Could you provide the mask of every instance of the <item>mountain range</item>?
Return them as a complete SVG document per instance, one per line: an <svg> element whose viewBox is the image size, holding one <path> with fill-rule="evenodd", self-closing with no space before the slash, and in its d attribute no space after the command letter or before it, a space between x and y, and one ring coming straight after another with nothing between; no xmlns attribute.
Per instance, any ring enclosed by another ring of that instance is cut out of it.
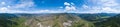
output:
<svg viewBox="0 0 120 27"><path fill-rule="evenodd" d="M120 27L120 14L110 13L103 13L89 14L73 13L47 13L35 14L21 13L10 13L12 14L8 13L0 13L0 27Z"/></svg>

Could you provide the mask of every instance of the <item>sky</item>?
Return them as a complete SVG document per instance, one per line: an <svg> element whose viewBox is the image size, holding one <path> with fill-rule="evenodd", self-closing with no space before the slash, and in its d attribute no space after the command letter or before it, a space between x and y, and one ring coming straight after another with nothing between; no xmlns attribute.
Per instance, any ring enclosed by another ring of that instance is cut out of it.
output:
<svg viewBox="0 0 120 27"><path fill-rule="evenodd" d="M119 3L120 0L0 0L0 13L62 13L66 12L71 13L120 13L120 1Z"/></svg>

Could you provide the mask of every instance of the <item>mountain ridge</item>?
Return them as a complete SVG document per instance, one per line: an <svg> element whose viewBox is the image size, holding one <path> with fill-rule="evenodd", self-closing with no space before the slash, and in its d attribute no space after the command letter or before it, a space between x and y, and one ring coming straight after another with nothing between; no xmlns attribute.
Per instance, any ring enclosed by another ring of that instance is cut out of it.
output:
<svg viewBox="0 0 120 27"><path fill-rule="evenodd" d="M106 26L104 26L104 27L107 27L107 25L105 23L110 24L110 23L107 22L109 22L112 21L112 19L115 19L117 15L117 18L119 18L120 14L106 14L106 13L100 13L101 14L55 13L54 14L52 13L52 14L46 13L46 14L9 14L9 13L3 13L3 14L0 14L0 18L3 16L5 16L3 18L6 18L10 16L11 19L2 20L1 18L0 21L1 23L0 23L0 27L98 27L99 26L99 27L103 27L102 25L106 25ZM103 16L110 16L110 17L103 17ZM100 19L103 19L103 20L99 20L99 17ZM7 21L7 22L2 22L2 21ZM115 20L115 22L119 20ZM97 20L96 18L98 18ZM7 22L9 22L8 24ZM4 23L3 25L2 23ZM15 16L13 17L13 16ZM98 17L98 16L100 16ZM89 18L87 19L87 18ZM109 21L109 20L111 20ZM19 23L19 22L21 22ZM119 27L117 26L117 27ZM97 16L97 17L96 17ZM89 19L90 18L90 19ZM94 19L94 20L93 20ZM104 20L105 19L105 20ZM114 21L114 20L113 20ZM102 23L103 22L103 23ZM101 23L102 23L102 24Z"/></svg>

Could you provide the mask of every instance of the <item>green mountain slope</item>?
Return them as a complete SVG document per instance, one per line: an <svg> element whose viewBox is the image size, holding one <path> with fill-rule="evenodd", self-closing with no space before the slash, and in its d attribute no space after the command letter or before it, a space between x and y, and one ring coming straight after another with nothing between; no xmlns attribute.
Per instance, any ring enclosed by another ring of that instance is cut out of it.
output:
<svg viewBox="0 0 120 27"><path fill-rule="evenodd" d="M96 26L99 27L120 27L120 15L116 15L116 16L111 17L108 19L107 20L107 21L100 22L96 23Z"/></svg>
<svg viewBox="0 0 120 27"><path fill-rule="evenodd" d="M0 14L0 27L22 27L21 24L24 23L25 19L26 18L15 16L17 15L11 14Z"/></svg>
<svg viewBox="0 0 120 27"><path fill-rule="evenodd" d="M52 14L45 16L41 16L34 18L28 20L28 22L26 22L29 27L94 27L94 25L92 23L82 19L79 17L75 15L64 13L60 13L62 14Z"/></svg>
<svg viewBox="0 0 120 27"><path fill-rule="evenodd" d="M120 27L120 14L115 16L110 15L113 17L105 17L106 20L104 21L100 20L96 22L91 21L91 20L95 19L98 20L96 18L98 17L95 17L100 15L99 19L100 18L102 17L100 16L106 16L106 14L101 14L103 15L99 14L79 14L65 13L54 13L50 14L0 14L0 27ZM108 16L111 14L107 15ZM82 16L79 16L80 15ZM104 19L104 18L103 17L103 19ZM90 20L90 21L89 22L89 20ZM99 23L99 21L100 21L100 22Z"/></svg>

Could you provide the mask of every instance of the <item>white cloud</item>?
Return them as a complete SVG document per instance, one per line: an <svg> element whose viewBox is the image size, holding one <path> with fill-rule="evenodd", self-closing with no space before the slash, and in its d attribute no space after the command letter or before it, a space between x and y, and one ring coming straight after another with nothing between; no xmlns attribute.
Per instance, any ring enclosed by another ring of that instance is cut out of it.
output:
<svg viewBox="0 0 120 27"><path fill-rule="evenodd" d="M87 9L90 7L86 5L82 5L82 8Z"/></svg>
<svg viewBox="0 0 120 27"><path fill-rule="evenodd" d="M102 0L98 3L101 3L102 11L102 12L109 13L120 13L120 10L115 8L115 7L119 6L119 3L116 2L116 0Z"/></svg>
<svg viewBox="0 0 120 27"><path fill-rule="evenodd" d="M24 8L33 7L34 6L34 2L30 1L26 2L21 1L23 2L21 4L17 4L14 6L11 7L13 8Z"/></svg>
<svg viewBox="0 0 120 27"><path fill-rule="evenodd" d="M90 9L92 10L82 11L79 10L78 12L75 5L73 2L69 3L70 2L64 2L65 7L58 7L61 8L65 8L65 10L64 11L62 10L43 10L29 11L21 11L24 10L27 8L34 7L34 2L31 0L21 0L20 3L12 5L12 6L8 4L5 2L1 2L0 4L1 8L0 6L0 12L7 13L58 13L62 12L66 11L71 12L72 11L73 13L73 11L77 13L99 13L103 12L110 13L120 13L120 8L118 7L120 7L119 3L116 2L116 0L96 0L92 1L92 0L90 1L95 2L94 4L96 4L94 7L94 5L93 6L89 6L89 4L85 5L82 6L83 9ZM98 5L97 7L96 5L97 5ZM21 10L19 10L20 8ZM30 10L29 8L28 10ZM86 2L87 2L87 1L86 0ZM1 4L2 4L2 5L1 6ZM5 6L4 7L4 5L5 5ZM23 9L21 9L21 8L22 8Z"/></svg>
<svg viewBox="0 0 120 27"><path fill-rule="evenodd" d="M7 6L9 8L12 6Z"/></svg>
<svg viewBox="0 0 120 27"><path fill-rule="evenodd" d="M71 7L67 6L64 8L67 10L71 10Z"/></svg>
<svg viewBox="0 0 120 27"><path fill-rule="evenodd" d="M66 11L72 11L76 10L76 7L74 6L67 6L65 7Z"/></svg>
<svg viewBox="0 0 120 27"><path fill-rule="evenodd" d="M66 2L63 4L65 5L65 10L64 11L62 10L57 9L59 10L40 10L32 11L28 11L31 13L62 13L68 11L72 11L76 10L76 6L75 8L74 3L70 3ZM60 8L64 8L64 7L58 7Z"/></svg>
<svg viewBox="0 0 120 27"><path fill-rule="evenodd" d="M64 5L66 5L65 8L66 11L72 11L76 10L76 6L75 8L74 3L70 3L64 2ZM69 5L68 6L68 4L69 4Z"/></svg>
<svg viewBox="0 0 120 27"><path fill-rule="evenodd" d="M59 10L38 10L34 11L29 11L32 13L63 13L65 11Z"/></svg>
<svg viewBox="0 0 120 27"><path fill-rule="evenodd" d="M90 9L92 10L84 11L87 13L120 13L120 8L115 8L120 6L118 2L115 1L117 0L92 0L94 1L90 1L92 2L90 3L95 2L94 4L96 5L91 6L83 5L83 8L85 9L87 9L85 8ZM91 7L93 8L88 8L90 7ZM84 12L83 12L83 13L84 13Z"/></svg>
<svg viewBox="0 0 120 27"><path fill-rule="evenodd" d="M120 10L109 8L111 7L104 7L102 11L108 13L120 13Z"/></svg>
<svg viewBox="0 0 120 27"><path fill-rule="evenodd" d="M5 5L5 2L1 2L2 5Z"/></svg>
<svg viewBox="0 0 120 27"><path fill-rule="evenodd" d="M9 10L5 7L1 7L3 8L0 8L0 11L5 11Z"/></svg>
<svg viewBox="0 0 120 27"><path fill-rule="evenodd" d="M38 12L50 12L50 10L41 10Z"/></svg>
<svg viewBox="0 0 120 27"><path fill-rule="evenodd" d="M61 13L65 11L59 10L40 10L32 11L28 11L16 10L11 10L6 7L2 7L4 8L0 8L0 13Z"/></svg>
<svg viewBox="0 0 120 27"><path fill-rule="evenodd" d="M70 3L66 2L64 2L64 5L68 5L69 7Z"/></svg>
<svg viewBox="0 0 120 27"><path fill-rule="evenodd" d="M104 6L115 6L120 5L115 1L117 0L100 0L100 3Z"/></svg>
<svg viewBox="0 0 120 27"><path fill-rule="evenodd" d="M14 12L18 13L16 12L21 12L23 11L15 10L11 10L6 7L2 7L1 9L0 7L0 13L16 13Z"/></svg>
<svg viewBox="0 0 120 27"><path fill-rule="evenodd" d="M76 5L73 3L71 3L71 5Z"/></svg>
<svg viewBox="0 0 120 27"><path fill-rule="evenodd" d="M71 9L76 10L76 7L75 6L71 6Z"/></svg>
<svg viewBox="0 0 120 27"><path fill-rule="evenodd" d="M64 8L62 6L58 8Z"/></svg>
<svg viewBox="0 0 120 27"><path fill-rule="evenodd" d="M12 4L12 1L11 3L12 5L7 4L8 3L3 2L2 4L6 4L8 5L6 5L2 7L0 7L0 13L61 13L67 11L71 11L76 10L76 7L74 5L76 4L72 3L64 2L65 7L65 10L66 11L61 10L57 9L59 10L41 10L29 11L22 11L30 7L34 7L34 2L31 0L27 1L29 0L20 0L20 3L14 4ZM58 7L60 8L64 8L64 7ZM1 5L0 4L0 6L1 6ZM30 10L30 9L29 8L29 10Z"/></svg>
<svg viewBox="0 0 120 27"><path fill-rule="evenodd" d="M4 1L3 3L3 0L0 4L0 13L31 13L28 11L22 11L25 10L30 7L34 7L34 2L31 0L20 0L20 2L15 4L14 3L13 1L15 0L10 0L12 1ZM7 3L6 4L6 2L7 2ZM29 10L30 10L30 9L29 8Z"/></svg>

